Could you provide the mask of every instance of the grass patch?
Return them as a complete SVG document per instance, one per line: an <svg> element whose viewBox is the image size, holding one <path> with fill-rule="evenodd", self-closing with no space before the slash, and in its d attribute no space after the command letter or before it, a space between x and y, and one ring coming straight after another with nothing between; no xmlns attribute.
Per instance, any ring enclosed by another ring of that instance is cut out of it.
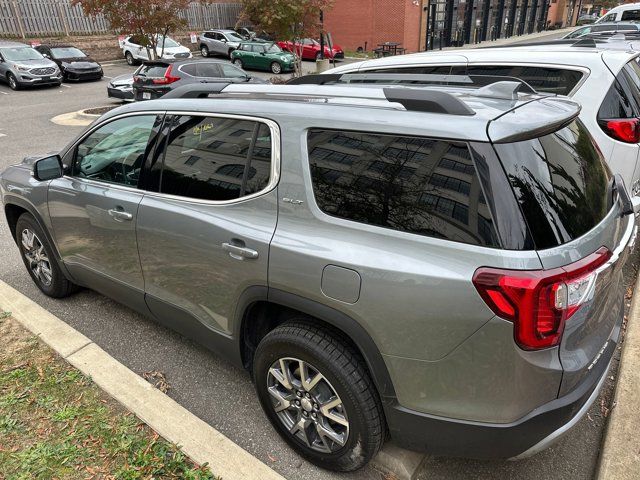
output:
<svg viewBox="0 0 640 480"><path fill-rule="evenodd" d="M373 52L359 52L350 50L346 50L344 51L345 57L358 58L366 59L369 58L374 58L374 56Z"/></svg>
<svg viewBox="0 0 640 480"><path fill-rule="evenodd" d="M147 426L105 394L86 377L62 360L14 321L6 316L0 322L0 336L3 340L3 347L0 351L0 478L9 480L98 478L131 480L138 479L178 479L195 480L216 479L207 466L197 466L174 445L161 438Z"/></svg>

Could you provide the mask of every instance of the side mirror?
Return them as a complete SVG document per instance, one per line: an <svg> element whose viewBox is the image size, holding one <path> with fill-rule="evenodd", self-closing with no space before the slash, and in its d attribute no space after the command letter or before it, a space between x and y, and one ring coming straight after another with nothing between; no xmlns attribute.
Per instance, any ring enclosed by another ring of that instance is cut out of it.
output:
<svg viewBox="0 0 640 480"><path fill-rule="evenodd" d="M222 42L225 43L227 43L227 42L226 38L223 38L219 40Z"/></svg>
<svg viewBox="0 0 640 480"><path fill-rule="evenodd" d="M59 155L54 155L37 160L34 164L33 175L36 180L41 181L45 181L63 177L63 167L61 159Z"/></svg>

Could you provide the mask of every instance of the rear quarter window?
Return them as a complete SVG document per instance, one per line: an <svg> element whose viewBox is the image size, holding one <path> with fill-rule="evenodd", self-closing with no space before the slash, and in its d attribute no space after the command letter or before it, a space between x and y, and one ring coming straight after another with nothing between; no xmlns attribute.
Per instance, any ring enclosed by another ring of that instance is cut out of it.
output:
<svg viewBox="0 0 640 480"><path fill-rule="evenodd" d="M324 213L347 220L409 233L488 247L499 247L492 217L484 197L469 149L466 144L428 138L316 129L308 132L308 155L315 199L318 206Z"/></svg>
<svg viewBox="0 0 640 480"><path fill-rule="evenodd" d="M580 121L576 120L568 126L552 134L536 139L508 144L499 144L495 147L503 165L533 237L537 249L551 248L571 241L583 235L593 228L606 216L608 210L607 191L611 175L593 139Z"/></svg>

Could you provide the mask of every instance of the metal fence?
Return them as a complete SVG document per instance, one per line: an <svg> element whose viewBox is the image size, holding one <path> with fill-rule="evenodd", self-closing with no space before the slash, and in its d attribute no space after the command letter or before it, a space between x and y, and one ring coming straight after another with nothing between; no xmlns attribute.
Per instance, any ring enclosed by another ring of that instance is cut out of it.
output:
<svg viewBox="0 0 640 480"><path fill-rule="evenodd" d="M91 17L85 14L80 5L72 6L70 0L0 0L0 37L27 37L69 35L82 35L111 33L110 26L106 19L101 16ZM188 22L188 28L198 29L213 28L222 28L235 25L239 17L242 5L238 3L219 3L203 4L199 2L192 2L189 7L179 15Z"/></svg>

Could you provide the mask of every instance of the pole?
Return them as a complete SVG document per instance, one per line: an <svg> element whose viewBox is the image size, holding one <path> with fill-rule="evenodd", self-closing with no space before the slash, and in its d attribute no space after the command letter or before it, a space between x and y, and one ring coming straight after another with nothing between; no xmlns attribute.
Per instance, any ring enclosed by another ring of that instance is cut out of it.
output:
<svg viewBox="0 0 640 480"><path fill-rule="evenodd" d="M323 10L320 10L320 59L324 59L324 50L325 44L324 40L323 19Z"/></svg>

